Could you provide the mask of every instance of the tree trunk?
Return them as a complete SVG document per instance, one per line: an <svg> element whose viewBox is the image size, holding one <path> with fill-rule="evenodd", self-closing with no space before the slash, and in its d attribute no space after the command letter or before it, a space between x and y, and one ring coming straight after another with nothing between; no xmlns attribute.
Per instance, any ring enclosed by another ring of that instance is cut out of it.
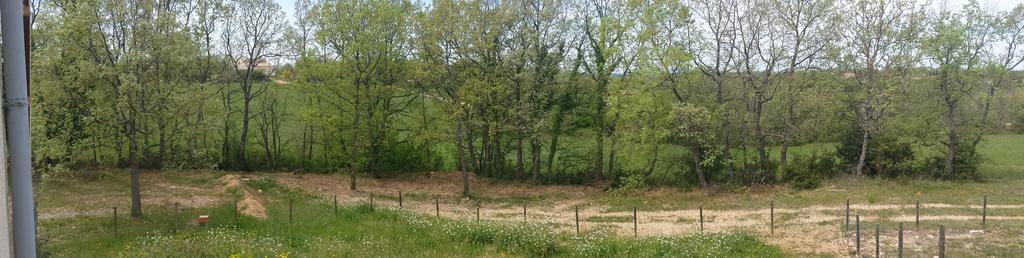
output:
<svg viewBox="0 0 1024 258"><path fill-rule="evenodd" d="M948 140L944 167L945 176L953 175L954 169L954 163L958 146L960 139L957 130L956 117L955 115L956 101L947 96L947 112L946 117L948 129L947 136Z"/></svg>
<svg viewBox="0 0 1024 258"><path fill-rule="evenodd" d="M559 139L560 136L565 113L564 108L560 107L555 116L555 117L551 134L551 140L550 145L548 149L547 168L547 172L549 175L553 174L553 166L557 151L558 151Z"/></svg>
<svg viewBox="0 0 1024 258"><path fill-rule="evenodd" d="M524 151L523 136L522 132L517 130L516 137L516 156L517 160L516 171L515 179L519 180L524 178L525 165L524 164Z"/></svg>
<svg viewBox="0 0 1024 258"><path fill-rule="evenodd" d="M354 191L357 190L357 177L356 172L357 168L358 146L359 132L358 128L360 125L360 116L361 118L360 109L360 89L357 84L356 94L353 100L354 103L352 111L353 117L353 125L352 140L350 143L350 158L349 162L350 184L350 190Z"/></svg>
<svg viewBox="0 0 1024 258"><path fill-rule="evenodd" d="M531 149L532 165L531 170L532 176L532 180L536 181L539 177L539 172L542 165L541 156L541 145L540 141L536 139L531 139Z"/></svg>
<svg viewBox="0 0 1024 258"><path fill-rule="evenodd" d="M767 138L764 132L762 123L763 109L763 104L758 103L756 108L754 120L755 126L755 135L757 142L757 150L761 169L769 169L769 158L767 152Z"/></svg>
<svg viewBox="0 0 1024 258"><path fill-rule="evenodd" d="M250 119L250 106L252 98L251 93L251 89L244 90L243 103L242 123L239 146L239 152L238 159L241 170L248 171L248 165L246 159L246 149L248 136L248 132Z"/></svg>
<svg viewBox="0 0 1024 258"><path fill-rule="evenodd" d="M855 172L857 176L862 176L865 164L866 158L869 139L869 135L866 129L862 136L862 141L859 158L857 163Z"/></svg>
<svg viewBox="0 0 1024 258"><path fill-rule="evenodd" d="M467 168L463 143L463 127L460 121L456 120L455 125L456 128L455 143L457 150L457 156L459 169L462 175L463 183L462 197L470 197L470 189L469 178Z"/></svg>
<svg viewBox="0 0 1024 258"><path fill-rule="evenodd" d="M691 148L691 156L693 160L694 164L694 170L697 174L700 183L702 187L707 188L709 185L703 168L701 164L703 159L700 148Z"/></svg>
<svg viewBox="0 0 1024 258"><path fill-rule="evenodd" d="M788 158L788 148L790 144L790 140L788 139L784 139L781 145L780 152L780 167L784 166L787 164Z"/></svg>
<svg viewBox="0 0 1024 258"><path fill-rule="evenodd" d="M142 217L140 182L140 175L138 160L138 149L137 134L134 121L129 121L127 126L129 137L130 184L131 192L131 216L137 218Z"/></svg>

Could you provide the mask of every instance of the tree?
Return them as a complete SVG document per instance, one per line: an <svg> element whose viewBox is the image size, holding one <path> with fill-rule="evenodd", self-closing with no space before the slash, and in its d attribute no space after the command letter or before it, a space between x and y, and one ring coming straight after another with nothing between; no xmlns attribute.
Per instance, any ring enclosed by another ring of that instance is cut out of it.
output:
<svg viewBox="0 0 1024 258"><path fill-rule="evenodd" d="M847 100L858 125L863 131L860 155L854 173L862 176L869 139L881 133L882 125L892 103L903 94L908 86L912 69L919 63L920 55L918 47L922 20L925 14L920 10L915 11L914 1L904 0L852 0L847 3L849 9L845 10L847 23L843 25L842 56L838 67L849 72L851 77L845 90Z"/></svg>
<svg viewBox="0 0 1024 258"><path fill-rule="evenodd" d="M976 2L972 1L963 7L962 12L955 13L949 10L940 10L937 14L930 16L923 45L923 53L932 64L936 66L934 70L937 90L941 101L946 130L945 151L944 175L950 176L964 171L955 171L956 159L974 155L973 143L965 142L967 136L974 133L964 131L975 125L965 114L966 102L975 98L976 88L982 80L979 68L994 34L991 17L982 11Z"/></svg>
<svg viewBox="0 0 1024 258"><path fill-rule="evenodd" d="M634 34L635 24L633 9L624 2L618 1L592 1L581 6L583 32L586 47L579 51L585 51L583 66L584 70L596 84L597 89L595 93L596 105L594 112L595 142L595 157L592 174L595 179L601 180L606 172L604 168L604 138L613 130L609 127L615 122L607 123L606 118L608 87L612 80L613 73L622 72L621 77L626 77L629 68L635 60L637 46L633 38ZM609 161L609 171L614 161L614 142Z"/></svg>
<svg viewBox="0 0 1024 258"><path fill-rule="evenodd" d="M367 166L372 171L379 167L380 157L395 117L405 110L414 98L404 94L397 87L406 83L407 61L409 46L410 16L412 12L411 3L404 1L342 1L333 3L320 3L313 14L318 43L327 47L330 51L329 56L335 60L329 63L345 73L342 78L336 78L337 85L333 85L334 106L350 117L349 132L349 150L350 190L356 190L356 173L360 159L360 150L368 157Z"/></svg>
<svg viewBox="0 0 1024 258"><path fill-rule="evenodd" d="M223 27L222 41L225 53L233 62L232 67L237 78L242 96L242 121L240 130L238 164L242 170L248 170L246 155L250 120L252 112L251 105L252 100L258 97L266 91L266 87L255 87L256 66L267 63L273 58L279 55L277 46L284 25L279 18L284 16L279 5L270 0L231 0L228 16ZM230 113L230 92L225 92L225 112Z"/></svg>
<svg viewBox="0 0 1024 258"><path fill-rule="evenodd" d="M998 91L1007 89L1012 78L1012 74L1024 61L1024 4L1019 4L1010 11L996 15L993 26L994 31L991 45L996 46L997 51L990 56L988 67L994 78L990 80L982 95L981 106L980 125L984 129L989 129L991 125L991 114L992 104ZM971 144L973 150L982 140L982 134L977 134Z"/></svg>
<svg viewBox="0 0 1024 258"><path fill-rule="evenodd" d="M784 59L784 51L779 24L776 16L768 2L754 1L744 1L735 15L738 35L735 50L737 54L736 66L745 92L743 97L746 103L746 109L752 115L753 135L761 169L769 169L769 159L767 153L768 137L763 124L765 105L774 100L779 88L779 71Z"/></svg>
<svg viewBox="0 0 1024 258"><path fill-rule="evenodd" d="M730 162L733 143L730 131L729 117L731 117L729 103L732 98L728 90L730 75L739 67L733 64L737 61L735 50L738 43L738 26L733 16L740 3L735 0L696 0L693 6L694 22L688 33L690 39L686 41L688 52L692 53L694 66L704 75L711 84L715 105L714 110L720 121L718 136L720 143L724 148L722 159ZM673 89L674 94L681 103L685 99L679 89ZM731 175L732 168L731 164L725 168L727 173Z"/></svg>
<svg viewBox="0 0 1024 258"><path fill-rule="evenodd" d="M781 129L780 165L784 167L788 159L788 148L799 135L799 128L807 126L804 122L812 117L816 112L811 112L806 107L808 98L813 98L814 86L822 84L815 82L828 79L812 76L815 72L825 65L826 50L833 47L833 41L839 38L839 14L835 11L836 7L833 0L785 1L776 0L771 2L771 8L779 13L776 21L780 27L778 31L784 53L784 58L781 71L783 79L780 92L784 95Z"/></svg>

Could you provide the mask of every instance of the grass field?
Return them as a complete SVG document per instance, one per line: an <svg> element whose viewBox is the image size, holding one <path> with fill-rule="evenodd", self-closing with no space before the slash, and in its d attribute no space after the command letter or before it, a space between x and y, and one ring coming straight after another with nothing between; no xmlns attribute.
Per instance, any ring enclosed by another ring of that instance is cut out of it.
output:
<svg viewBox="0 0 1024 258"><path fill-rule="evenodd" d="M683 237L659 237L635 239L606 234L590 234L582 236L555 232L540 225L486 221L476 222L438 218L409 211L360 205L342 205L336 212L330 201L272 185L262 192L268 208L268 219L262 220L241 216L236 221L233 204L226 203L211 207L194 207L177 214L170 206L148 206L145 218L128 220L122 214L115 234L112 211L107 214L80 215L41 220L41 247L43 255L58 257L382 257L505 257L509 256L584 257L622 256L639 257L782 257L779 249L762 243L755 237L739 233L694 235ZM211 184L207 176L192 174L165 183L193 183L201 186ZM212 218L209 225L199 226L189 221L198 214L206 214ZM112 186L122 180L113 175L92 183ZM58 205L62 200L48 196L43 206ZM79 191L82 187L70 187L69 191Z"/></svg>
<svg viewBox="0 0 1024 258"><path fill-rule="evenodd" d="M843 206L848 199L853 205L853 214L862 216L865 252L873 249L874 224L882 228L883 253L894 254L894 230L899 222L906 223L910 256L929 256L937 251L934 243L939 224L947 227L949 257L979 256L1016 257L1024 247L1024 150L1024 135L992 135L979 148L985 159L982 168L983 180L970 182L923 180L908 181L842 177L827 180L816 190L796 190L783 186L721 188L710 191L660 187L641 192L607 192L599 188L580 186L539 186L475 178L473 200L460 199L454 194L460 185L454 173L385 180L362 178L362 191L347 192L345 175L252 174L248 177L275 179L250 186L260 190L270 218L263 220L242 217L236 225L232 204L236 195L218 189L222 171L151 171L143 174L144 219L127 219L128 181L124 171L97 172L95 176L66 183L38 186L40 247L44 253L57 257L167 256L216 257L237 255L242 257L403 256L431 257L450 256L554 256L567 257L638 256L713 257L839 256L835 250L847 250L851 237L841 237ZM575 237L569 216L574 205L582 209L585 236ZM777 235L768 234L765 215L769 201L775 202ZM697 207L703 205L710 234L695 233ZM488 210L484 222L475 223L469 210L477 200ZM640 210L642 237L632 238L632 208ZM919 227L912 226L913 203L921 199L923 219ZM336 216L330 201L322 197L331 193L346 197ZM206 213L213 218L210 226L201 228L187 221ZM827 144L794 147L793 153L808 153L831 147ZM980 225L980 206L987 195L989 224ZM522 223L517 211L523 205L531 206L530 223ZM118 207L121 216L116 237L113 231L112 207ZM394 209L398 190L405 190L406 208ZM434 197L438 197L444 210L441 218L434 218ZM827 239L841 247L818 248L814 241ZM376 194L378 207L365 205L367 194ZM180 215L172 210L175 201L186 207ZM288 221L289 200L294 200L292 221Z"/></svg>

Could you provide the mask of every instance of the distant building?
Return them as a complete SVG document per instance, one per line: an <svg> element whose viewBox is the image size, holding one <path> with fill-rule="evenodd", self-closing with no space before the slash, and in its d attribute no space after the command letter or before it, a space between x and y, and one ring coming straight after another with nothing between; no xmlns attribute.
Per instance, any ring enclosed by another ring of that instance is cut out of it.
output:
<svg viewBox="0 0 1024 258"><path fill-rule="evenodd" d="M269 63L266 58L260 58L256 60L254 70L262 73L269 76L273 76L276 71L276 66ZM236 64L238 69L245 69L248 67L249 63L247 59L240 59Z"/></svg>

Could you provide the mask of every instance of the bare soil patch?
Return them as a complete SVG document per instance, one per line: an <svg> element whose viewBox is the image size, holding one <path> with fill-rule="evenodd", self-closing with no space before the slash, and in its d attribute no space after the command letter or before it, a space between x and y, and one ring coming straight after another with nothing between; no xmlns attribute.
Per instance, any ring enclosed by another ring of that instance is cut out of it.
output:
<svg viewBox="0 0 1024 258"><path fill-rule="evenodd" d="M540 186L500 182L472 177L470 181L475 196L482 200L501 198L506 201L481 202L478 210L476 201L458 197L462 180L460 173L432 173L427 175L395 180L382 180L359 177L359 191L349 191L349 179L346 175L279 174L274 177L279 184L326 197L336 195L340 203L368 203L370 194L376 195L375 205L398 208L397 199L382 200L381 195L396 197L399 190L405 193L403 208L429 214L436 213L433 197L428 200L409 198L409 196L440 196L440 216L472 220L478 215L484 220L523 222L523 203L527 206L526 222L550 224L554 229L569 232L575 232L575 208L579 207L580 225L582 232L609 231L622 235L633 235L632 211L609 212L607 207L588 204L589 198L604 192L595 187L577 186ZM797 252L846 256L852 254L855 242L841 231L844 222L845 205L812 205L814 206L775 208L775 234L770 233L770 209L704 209L704 232L745 232L760 236L767 242ZM677 210L639 211L636 232L641 236L682 235L700 233L700 209L679 209ZM913 205L855 204L850 207L853 213L891 212L899 214L894 217L862 216L865 236L862 243L862 252L873 249L873 241L867 241L868 225L869 221L885 220L899 222L913 221ZM925 232L909 233L905 241L908 247L922 249L935 241ZM978 216L952 215L930 216L921 216L922 221L954 221L979 220ZM961 205L938 203L922 203L922 208L981 208L973 205ZM990 216L989 220L1024 220L1024 216ZM1024 207L1020 205L989 205L989 209L1011 209ZM883 249L895 247L895 240L882 237ZM520 203L508 203L509 198L533 198ZM601 220L609 217L628 217L630 220Z"/></svg>

